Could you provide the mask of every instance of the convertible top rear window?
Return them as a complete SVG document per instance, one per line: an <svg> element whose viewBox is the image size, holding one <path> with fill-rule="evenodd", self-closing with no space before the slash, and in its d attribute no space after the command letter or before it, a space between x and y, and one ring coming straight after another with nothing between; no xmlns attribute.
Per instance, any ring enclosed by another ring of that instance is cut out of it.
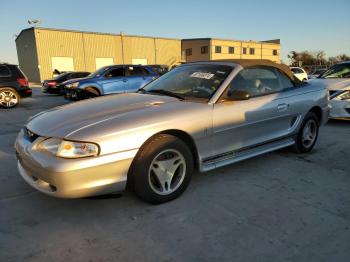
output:
<svg viewBox="0 0 350 262"><path fill-rule="evenodd" d="M233 69L233 66L221 65L192 64L194 65L187 65L176 68L154 81L147 85L144 89L147 92L154 90L164 90L181 96L187 99L202 99L209 100Z"/></svg>

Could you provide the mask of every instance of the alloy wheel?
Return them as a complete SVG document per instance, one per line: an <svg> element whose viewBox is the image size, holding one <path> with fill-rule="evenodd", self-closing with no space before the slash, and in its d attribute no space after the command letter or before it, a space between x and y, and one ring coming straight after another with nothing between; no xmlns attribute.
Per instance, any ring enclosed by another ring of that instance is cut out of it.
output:
<svg viewBox="0 0 350 262"><path fill-rule="evenodd" d="M180 187L184 180L186 173L186 162L184 157L179 151L172 149L168 149L159 153L153 160L149 168L148 177L148 181L151 188L154 192L160 195L168 195L174 192Z"/></svg>
<svg viewBox="0 0 350 262"><path fill-rule="evenodd" d="M9 90L2 90L4 91L0 91L0 104L5 107L9 108L15 106L18 102L18 98L16 94L13 91Z"/></svg>
<svg viewBox="0 0 350 262"><path fill-rule="evenodd" d="M315 120L313 119L309 119L305 124L302 133L302 143L304 147L308 148L313 145L317 135L317 124Z"/></svg>

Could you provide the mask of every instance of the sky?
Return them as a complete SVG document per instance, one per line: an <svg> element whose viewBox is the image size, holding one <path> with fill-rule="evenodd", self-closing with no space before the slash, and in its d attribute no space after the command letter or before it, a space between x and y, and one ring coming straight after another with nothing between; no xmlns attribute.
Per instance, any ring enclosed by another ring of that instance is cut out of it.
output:
<svg viewBox="0 0 350 262"><path fill-rule="evenodd" d="M206 37L245 40L264 40L281 38L281 57L284 63L288 63L287 54L291 51L301 51L305 50L314 51L324 50L327 56L334 56L345 53L350 56L350 0L287 1L279 0L252 0L248 1L198 0L180 0L170 1L148 0L118 1L102 0L98 1L64 0L56 1L48 0L24 1L12 0L0 0L0 61L18 64L15 43L15 35L20 33L20 31L31 26L27 23L27 19L42 19L41 27L112 33L124 32L125 34L180 38L197 38Z"/></svg>

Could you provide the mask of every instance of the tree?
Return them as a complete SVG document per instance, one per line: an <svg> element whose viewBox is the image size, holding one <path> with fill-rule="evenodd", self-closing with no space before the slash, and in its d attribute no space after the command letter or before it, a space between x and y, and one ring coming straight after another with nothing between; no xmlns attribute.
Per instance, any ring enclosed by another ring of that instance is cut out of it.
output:
<svg viewBox="0 0 350 262"><path fill-rule="evenodd" d="M290 66L308 66L313 67L326 66L333 65L340 62L346 61L350 61L350 56L349 56L345 54L341 54L335 57L329 57L327 60L325 52L321 50L316 52L304 51L299 52L295 51L291 51L288 55L288 59L290 60Z"/></svg>

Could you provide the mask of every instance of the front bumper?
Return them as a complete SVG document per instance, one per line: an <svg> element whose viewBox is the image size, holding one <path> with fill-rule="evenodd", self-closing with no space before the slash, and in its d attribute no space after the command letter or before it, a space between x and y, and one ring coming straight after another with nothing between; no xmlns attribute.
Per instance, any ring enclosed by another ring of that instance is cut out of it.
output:
<svg viewBox="0 0 350 262"><path fill-rule="evenodd" d="M74 101L79 100L87 99L93 97L92 94L82 89L76 88L69 88L65 87L64 90L64 95L65 99Z"/></svg>
<svg viewBox="0 0 350 262"><path fill-rule="evenodd" d="M331 99L330 102L330 108L331 106L330 114L330 118L350 118L350 101L348 100L341 100Z"/></svg>
<svg viewBox="0 0 350 262"><path fill-rule="evenodd" d="M58 86L60 85L52 87L43 85L42 87L42 91L43 93L56 94L61 94L63 93L63 89L62 86Z"/></svg>
<svg viewBox="0 0 350 262"><path fill-rule="evenodd" d="M18 136L15 145L18 164L18 171L26 182L34 188L43 193L53 196L63 198L78 198L123 191L126 187L127 175L128 171L133 159L136 154L136 150L102 156L76 159L63 159L46 153L34 151L35 143L40 143L44 138L39 137L32 143L24 136L22 131Z"/></svg>

